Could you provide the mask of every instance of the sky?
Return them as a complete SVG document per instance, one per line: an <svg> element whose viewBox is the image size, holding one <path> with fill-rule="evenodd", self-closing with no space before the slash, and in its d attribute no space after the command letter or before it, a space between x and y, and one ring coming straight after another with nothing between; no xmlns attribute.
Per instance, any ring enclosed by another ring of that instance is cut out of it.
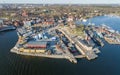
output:
<svg viewBox="0 0 120 75"><path fill-rule="evenodd" d="M120 0L0 0L0 3L27 3L40 4L120 4Z"/></svg>

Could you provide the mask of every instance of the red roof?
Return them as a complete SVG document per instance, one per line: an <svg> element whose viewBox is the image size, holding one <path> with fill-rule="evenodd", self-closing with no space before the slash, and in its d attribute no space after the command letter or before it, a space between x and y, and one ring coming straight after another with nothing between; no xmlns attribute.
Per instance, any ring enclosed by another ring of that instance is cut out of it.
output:
<svg viewBox="0 0 120 75"><path fill-rule="evenodd" d="M33 48L46 48L46 45L31 45L27 44L26 47Z"/></svg>

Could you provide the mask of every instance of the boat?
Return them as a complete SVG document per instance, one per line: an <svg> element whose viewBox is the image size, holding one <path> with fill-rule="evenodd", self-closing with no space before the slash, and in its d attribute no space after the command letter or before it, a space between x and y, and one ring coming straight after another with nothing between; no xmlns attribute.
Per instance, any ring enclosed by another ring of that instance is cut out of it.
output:
<svg viewBox="0 0 120 75"><path fill-rule="evenodd" d="M86 34L87 32L88 36L90 36L90 37L93 41L95 43L99 46L104 46L104 43L103 43L101 38L98 36L96 32L91 32L87 30L86 29Z"/></svg>

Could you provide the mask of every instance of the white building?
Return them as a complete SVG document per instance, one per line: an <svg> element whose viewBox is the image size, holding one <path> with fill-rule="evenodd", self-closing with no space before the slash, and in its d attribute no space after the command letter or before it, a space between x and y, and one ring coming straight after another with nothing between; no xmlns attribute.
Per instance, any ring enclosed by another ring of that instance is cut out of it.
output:
<svg viewBox="0 0 120 75"><path fill-rule="evenodd" d="M23 22L25 27L30 27L31 25L31 21L25 21Z"/></svg>

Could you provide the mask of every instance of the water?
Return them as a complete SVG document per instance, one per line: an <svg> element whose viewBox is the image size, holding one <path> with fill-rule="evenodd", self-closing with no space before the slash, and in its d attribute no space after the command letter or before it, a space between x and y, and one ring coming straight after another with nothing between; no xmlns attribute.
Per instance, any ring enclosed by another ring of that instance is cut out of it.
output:
<svg viewBox="0 0 120 75"><path fill-rule="evenodd" d="M81 23L86 25L90 23L92 23L96 25L100 25L104 24L109 26L116 30L120 31L120 17L114 16L110 17L112 16L99 16L99 18L97 17L92 18L87 20L87 22L82 22L78 21L75 23L80 24Z"/></svg>
<svg viewBox="0 0 120 75"><path fill-rule="evenodd" d="M12 31L8 32L0 33L0 75L120 75L120 56L120 45L109 45L109 44L105 42L105 46L102 48L101 49L101 53L100 53L98 58L94 60L89 61L85 59L78 59L78 63L76 64L74 64L65 59L57 59L43 58L39 57L25 56L19 55L12 53L9 52L12 47L14 46L17 41L18 35L17 37L16 31ZM97 17L100 18L102 19L101 17ZM120 29L119 27L118 29ZM104 19L104 16L103 18Z"/></svg>

